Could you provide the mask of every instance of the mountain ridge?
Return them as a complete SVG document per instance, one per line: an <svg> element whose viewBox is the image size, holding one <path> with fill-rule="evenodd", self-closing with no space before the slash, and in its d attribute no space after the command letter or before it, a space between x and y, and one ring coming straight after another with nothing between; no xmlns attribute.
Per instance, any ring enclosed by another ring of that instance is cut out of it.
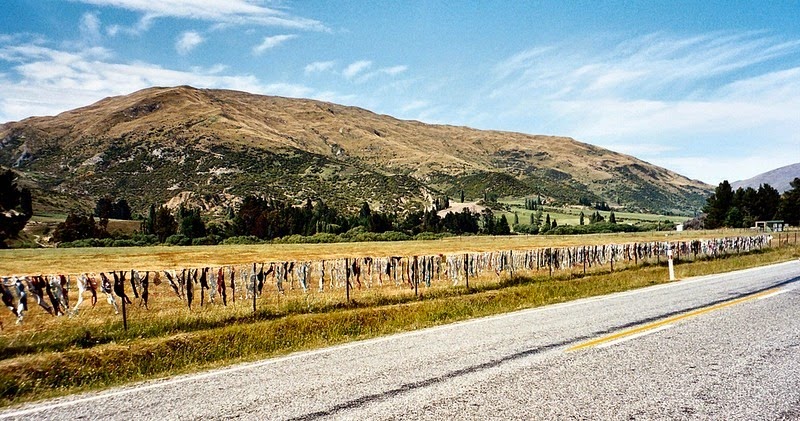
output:
<svg viewBox="0 0 800 421"><path fill-rule="evenodd" d="M757 190L761 184L768 184L774 188L781 194L791 188L790 183L795 178L800 177L800 163L796 163L774 169L757 175L748 179L733 182L731 185L733 189L752 187Z"/></svg>
<svg viewBox="0 0 800 421"><path fill-rule="evenodd" d="M364 200L377 207L400 210L428 206L434 197L446 195L455 198L462 189L472 199L487 194L522 197L537 194L556 202L575 203L581 198L614 203L632 210L688 212L701 206L712 187L638 159L566 137L537 135L446 125L435 125L378 114L361 108L321 101L257 95L238 91L202 89L180 86L149 88L126 95L106 98L93 104L49 117L33 117L0 125L0 165L14 166L42 190L93 198L104 195L135 196L130 200L136 209L192 195L223 203L250 193L299 200L320 198L352 209Z"/></svg>

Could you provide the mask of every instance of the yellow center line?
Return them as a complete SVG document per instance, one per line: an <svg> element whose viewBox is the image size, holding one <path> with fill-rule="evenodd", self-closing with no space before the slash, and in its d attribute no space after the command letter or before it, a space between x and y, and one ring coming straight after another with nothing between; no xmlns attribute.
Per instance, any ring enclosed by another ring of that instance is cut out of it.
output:
<svg viewBox="0 0 800 421"><path fill-rule="evenodd" d="M626 330L605 336L579 344L567 349L568 352L594 347L609 342L657 328L675 322L692 317L704 314L737 304L752 300L772 294L780 290L780 288L774 288L762 292L696 310L681 314Z"/></svg>

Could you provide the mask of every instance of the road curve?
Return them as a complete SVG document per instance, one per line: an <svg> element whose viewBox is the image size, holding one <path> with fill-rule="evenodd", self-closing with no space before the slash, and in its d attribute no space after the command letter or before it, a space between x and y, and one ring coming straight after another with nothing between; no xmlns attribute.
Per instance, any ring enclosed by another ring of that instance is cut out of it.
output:
<svg viewBox="0 0 800 421"><path fill-rule="evenodd" d="M99 393L84 394L3 410L0 419L221 419L409 419L543 419L566 418L591 419L689 418L738 419L800 419L800 260L781 264L705 277L405 333L196 374L143 383Z"/></svg>

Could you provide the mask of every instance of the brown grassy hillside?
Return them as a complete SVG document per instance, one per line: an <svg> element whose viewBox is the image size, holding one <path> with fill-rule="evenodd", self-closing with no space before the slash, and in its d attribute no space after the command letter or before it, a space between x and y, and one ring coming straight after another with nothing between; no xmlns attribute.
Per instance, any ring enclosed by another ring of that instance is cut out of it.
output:
<svg viewBox="0 0 800 421"><path fill-rule="evenodd" d="M126 197L139 210L154 202L165 202L179 195L203 201L209 208L251 193L302 200L320 197L332 203L354 207L366 199L374 206L398 209L421 206L437 195L457 196L462 188L470 199L481 197L485 191L502 196L542 195L558 201L576 202L580 197L622 205L632 210L685 211L699 207L710 187L644 161L567 138L474 129L401 120L362 109L318 101L255 95L242 92L175 87L146 89L129 95L104 99L95 104L50 117L38 117L0 126L0 165L15 166L44 191L56 191L91 200L104 194Z"/></svg>

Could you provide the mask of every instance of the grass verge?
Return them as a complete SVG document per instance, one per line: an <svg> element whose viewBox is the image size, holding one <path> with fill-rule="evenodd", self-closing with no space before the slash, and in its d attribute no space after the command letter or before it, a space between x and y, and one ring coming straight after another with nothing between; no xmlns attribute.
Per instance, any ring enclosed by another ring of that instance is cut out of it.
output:
<svg viewBox="0 0 800 421"><path fill-rule="evenodd" d="M446 293L434 293L411 299L402 298L368 303L323 306L310 313L288 307L284 314L262 313L207 327L198 326L197 330L175 333L170 329L162 336L147 337L143 333L130 332L109 342L85 348L73 347L58 351L30 350L31 355L18 354L0 361L0 407L18 403L210 368L384 335L533 307L627 290L668 282L664 265L650 265L613 272L594 273L584 276L565 274L552 278L546 276L522 277L484 284L472 289L452 288ZM680 264L677 270L680 277L719 273L800 258L800 248L792 246L739 256ZM52 345L54 349L61 349L62 345Z"/></svg>

